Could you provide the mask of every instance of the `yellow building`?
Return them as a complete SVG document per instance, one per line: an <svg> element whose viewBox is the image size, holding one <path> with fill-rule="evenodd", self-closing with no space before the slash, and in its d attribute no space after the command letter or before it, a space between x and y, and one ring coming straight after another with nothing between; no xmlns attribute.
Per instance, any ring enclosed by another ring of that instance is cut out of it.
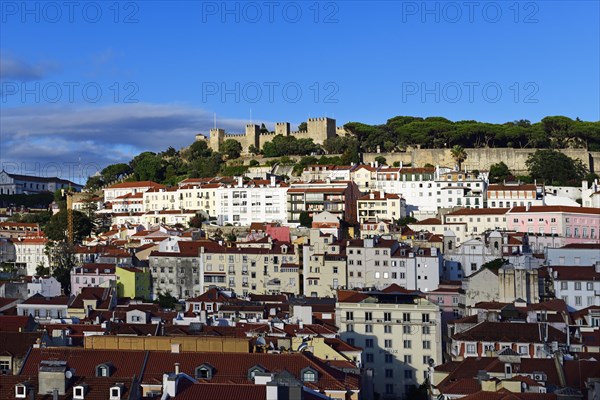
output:
<svg viewBox="0 0 600 400"><path fill-rule="evenodd" d="M117 282L117 293L119 298L123 297L132 299L136 298L151 299L151 273L144 268L117 266L116 270Z"/></svg>

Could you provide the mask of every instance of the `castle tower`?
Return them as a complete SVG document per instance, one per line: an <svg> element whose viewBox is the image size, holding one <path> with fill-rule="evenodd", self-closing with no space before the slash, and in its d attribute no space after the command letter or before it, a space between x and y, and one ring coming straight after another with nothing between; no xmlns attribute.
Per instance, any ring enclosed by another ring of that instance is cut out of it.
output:
<svg viewBox="0 0 600 400"><path fill-rule="evenodd" d="M247 124L245 129L246 143L246 147L250 147L249 146L253 144L255 147L260 148L260 129L259 125L251 124ZM243 150L247 150L247 148L246 149Z"/></svg>
<svg viewBox="0 0 600 400"><path fill-rule="evenodd" d="M209 143L209 147L214 151L218 152L220 148L220 146L223 142L224 141L225 133L224 129L214 128L210 130Z"/></svg>
<svg viewBox="0 0 600 400"><path fill-rule="evenodd" d="M309 137L313 139L314 143L321 144L327 139L332 138L336 136L336 120L331 118L309 118L307 122L307 129Z"/></svg>
<svg viewBox="0 0 600 400"><path fill-rule="evenodd" d="M290 128L290 123L288 122L277 122L275 128L275 134L278 135L289 136L291 131Z"/></svg>

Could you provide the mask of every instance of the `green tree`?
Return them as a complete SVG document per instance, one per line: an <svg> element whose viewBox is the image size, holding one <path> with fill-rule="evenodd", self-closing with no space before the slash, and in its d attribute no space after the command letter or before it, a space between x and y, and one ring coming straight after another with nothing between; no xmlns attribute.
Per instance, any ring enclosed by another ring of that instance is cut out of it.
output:
<svg viewBox="0 0 600 400"><path fill-rule="evenodd" d="M158 298L156 302L158 303L161 308L166 309L175 309L175 307L179 304L178 299L171 295L172 294L168 291L165 293L158 293Z"/></svg>
<svg viewBox="0 0 600 400"><path fill-rule="evenodd" d="M202 223L207 220L206 219L203 215L198 213L198 214L191 218L189 222L189 226L192 228L202 228Z"/></svg>
<svg viewBox="0 0 600 400"><path fill-rule="evenodd" d="M237 140L231 139L227 139L221 144L220 149L227 157L229 159L235 159L239 158L242 150L242 145Z"/></svg>
<svg viewBox="0 0 600 400"><path fill-rule="evenodd" d="M309 214L308 212L304 211L300 213L299 220L300 225L306 227L311 228L313 219Z"/></svg>
<svg viewBox="0 0 600 400"><path fill-rule="evenodd" d="M144 152L136 157L134 163L135 167L133 169L136 181L155 181L159 182L163 181L165 169L162 158L154 153L148 152Z"/></svg>
<svg viewBox="0 0 600 400"><path fill-rule="evenodd" d="M44 232L49 239L55 241L66 241L68 233L67 232L67 213L66 209L61 209L60 211L52 216L45 227ZM73 225L74 241L79 242L84 238L89 236L92 230L93 224L91 220L86 215L79 211L75 210L73 212Z"/></svg>
<svg viewBox="0 0 600 400"><path fill-rule="evenodd" d="M255 145L251 144L248 149L248 152L253 155L259 155L261 153L260 151Z"/></svg>
<svg viewBox="0 0 600 400"><path fill-rule="evenodd" d="M498 183L512 178L512 174L508 167L504 162L499 162L501 163L493 164L490 168L489 175L489 179L490 183Z"/></svg>
<svg viewBox="0 0 600 400"><path fill-rule="evenodd" d="M260 162L254 159L253 159L249 161L249 167L255 167L260 166Z"/></svg>
<svg viewBox="0 0 600 400"><path fill-rule="evenodd" d="M374 160L380 165L387 165L387 161L385 157L381 156L376 156Z"/></svg>
<svg viewBox="0 0 600 400"><path fill-rule="evenodd" d="M190 147L190 154L192 161L199 158L210 157L213 152L209 147L207 141L203 140L198 140L193 143Z"/></svg>
<svg viewBox="0 0 600 400"><path fill-rule="evenodd" d="M456 162L458 166L458 170L462 170L462 162L466 160L467 156L467 154L465 150L462 146L458 145L456 145L452 147L451 151L451 155L452 157Z"/></svg>
<svg viewBox="0 0 600 400"><path fill-rule="evenodd" d="M71 277L71 271L76 265L75 255L73 246L63 239L59 241L50 241L46 246L46 253L49 258L50 265L50 269L53 275L61 285L62 289L67 296L71 291L70 275Z"/></svg>
<svg viewBox="0 0 600 400"><path fill-rule="evenodd" d="M104 182L111 183L120 179L124 177L132 172L132 168L128 164L122 163L114 164L108 166L103 169L100 173Z"/></svg>
<svg viewBox="0 0 600 400"><path fill-rule="evenodd" d="M298 131L307 131L307 122L303 122L298 125Z"/></svg>
<svg viewBox="0 0 600 400"><path fill-rule="evenodd" d="M106 183L101 175L95 175L89 177L86 182L85 187L86 190L94 191L99 189L106 184Z"/></svg>
<svg viewBox="0 0 600 400"><path fill-rule="evenodd" d="M534 179L542 179L546 184L563 185L580 185L582 180L587 172L585 165L579 159L575 160L560 152L555 150L548 150L538 150L534 153L530 154L526 162L530 175Z"/></svg>

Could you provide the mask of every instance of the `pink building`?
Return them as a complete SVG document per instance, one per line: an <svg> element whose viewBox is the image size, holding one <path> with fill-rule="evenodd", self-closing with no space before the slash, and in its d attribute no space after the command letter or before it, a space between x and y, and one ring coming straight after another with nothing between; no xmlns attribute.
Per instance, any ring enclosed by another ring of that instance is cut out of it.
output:
<svg viewBox="0 0 600 400"><path fill-rule="evenodd" d="M80 267L77 267L71 270L71 294L77 294L81 293L82 288L89 287L107 287L110 283L112 281L116 282L115 264L105 264L99 263L97 264L85 264Z"/></svg>
<svg viewBox="0 0 600 400"><path fill-rule="evenodd" d="M600 208L582 207L558 206L542 206L522 207L513 207L507 214L507 224L508 230L513 230L519 232L525 232L533 234L552 234L564 238L564 244L577 243L600 243Z"/></svg>

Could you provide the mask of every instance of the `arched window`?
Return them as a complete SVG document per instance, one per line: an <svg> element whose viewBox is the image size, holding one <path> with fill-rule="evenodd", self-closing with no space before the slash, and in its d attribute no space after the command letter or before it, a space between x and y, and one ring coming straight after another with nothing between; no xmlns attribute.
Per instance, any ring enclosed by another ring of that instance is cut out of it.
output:
<svg viewBox="0 0 600 400"><path fill-rule="evenodd" d="M452 250L453 244L452 240L451 242L450 240L448 243L448 250Z"/></svg>
<svg viewBox="0 0 600 400"><path fill-rule="evenodd" d="M112 365L109 363L105 363L103 364L99 364L96 368L96 376L99 377L107 377L111 376L112 369Z"/></svg>

